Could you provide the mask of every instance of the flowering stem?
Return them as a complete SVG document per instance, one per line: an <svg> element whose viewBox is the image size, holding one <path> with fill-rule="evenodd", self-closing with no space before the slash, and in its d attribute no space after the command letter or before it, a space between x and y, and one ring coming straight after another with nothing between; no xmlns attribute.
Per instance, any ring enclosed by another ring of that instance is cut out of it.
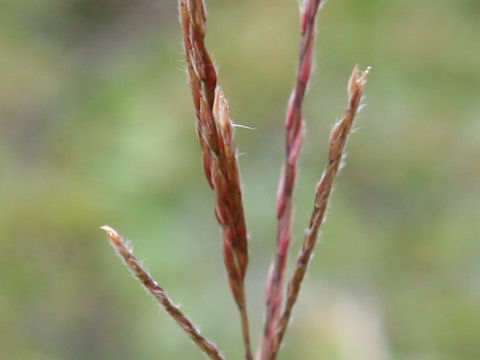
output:
<svg viewBox="0 0 480 360"><path fill-rule="evenodd" d="M243 206L237 152L235 146L233 128L229 113L229 105L217 83L217 73L204 42L206 31L206 8L203 0L179 0L180 21L184 35L184 44L187 67L192 94L197 117L197 130L203 153L203 164L206 177L214 193L215 201L215 215L222 229L223 241L223 257L232 293L240 313L245 351L247 360L252 359L244 281L248 262L248 238Z"/></svg>
<svg viewBox="0 0 480 360"><path fill-rule="evenodd" d="M344 151L350 131L356 115L359 110L364 88L370 68L361 73L356 65L353 71L349 84L348 91L349 96L348 107L344 116L333 128L330 135L329 144L329 148L328 163L316 188L316 196L309 226L305 234L305 238L303 246L298 256L295 270L288 286L286 303L279 322L276 328L275 338L271 355L269 359L274 360L277 355L290 319L291 313L297 299L300 290L301 284L306 272L318 237L319 229L323 222L325 214L333 187L335 179L341 166Z"/></svg>
<svg viewBox="0 0 480 360"><path fill-rule="evenodd" d="M112 228L107 226L100 227L106 232L114 249L124 261L126 265L135 277L143 284L146 289L158 302L166 311L181 327L198 347L210 360L224 360L225 358L219 351L214 344L202 336L192 323L181 311L178 305L174 304L164 289L152 278L148 272L137 259L133 254L132 250L127 246L119 234Z"/></svg>
<svg viewBox="0 0 480 360"><path fill-rule="evenodd" d="M303 142L304 119L302 113L302 106L312 69L314 50L314 44L316 35L315 24L316 16L323 0L306 0L303 5L301 13L301 42L296 82L291 94L286 113L286 156L285 163L282 169L277 198L277 245L276 256L271 267L267 283L265 325L260 350L258 356L260 360L268 360L271 354L277 324L279 319L282 303L283 282L291 236L293 213L292 197L296 179L297 167L297 159Z"/></svg>

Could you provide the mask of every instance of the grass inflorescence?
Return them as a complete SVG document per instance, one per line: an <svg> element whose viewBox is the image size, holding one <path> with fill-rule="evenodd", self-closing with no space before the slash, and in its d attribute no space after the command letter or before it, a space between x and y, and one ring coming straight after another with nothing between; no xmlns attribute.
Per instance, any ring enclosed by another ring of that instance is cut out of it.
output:
<svg viewBox="0 0 480 360"><path fill-rule="evenodd" d="M306 231L303 244L290 279L285 287L285 276L292 233L294 194L297 170L297 162L302 145L306 119L303 114L303 103L311 76L314 59L316 31L316 20L323 0L304 0L299 11L301 15L300 47L296 79L288 102L285 120L285 159L280 178L277 196L277 246L266 284L266 309L263 329L256 360L273 360L277 358L287 328L322 225L336 178L342 165L347 140L360 107L364 89L370 68L362 72L355 66L348 85L348 99L347 108L343 118L334 125L330 135L327 163L315 190L315 196L311 219ZM249 259L248 248L248 234L245 218L239 169L233 126L229 112L229 104L219 84L217 71L205 43L207 14L204 0L179 0L179 15L183 36L186 65L197 121L197 132L202 151L204 172L214 195L214 213L222 231L223 245L223 259L231 291L239 312L246 360L253 360L245 286L245 279ZM103 226L114 248L134 275L187 334L198 348L210 359L225 359L214 343L204 337L171 299L163 288L152 278L117 232L109 226Z"/></svg>

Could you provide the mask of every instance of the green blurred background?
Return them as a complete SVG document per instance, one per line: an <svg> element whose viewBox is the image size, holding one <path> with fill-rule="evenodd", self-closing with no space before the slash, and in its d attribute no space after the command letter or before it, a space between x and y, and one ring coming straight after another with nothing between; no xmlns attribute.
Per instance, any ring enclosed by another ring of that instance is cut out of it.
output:
<svg viewBox="0 0 480 360"><path fill-rule="evenodd" d="M0 0L0 358L13 360L140 359L203 359L188 339L135 282L113 252L99 226L107 223L135 241L136 253L192 319L232 359L242 359L238 317L228 287L222 264L220 233L212 212L212 195L203 176L193 110L182 59L182 47L175 0ZM324 232L302 292L280 359L379 360L480 360L480 119L480 2L476 0L425 0L414 2L395 0L330 0L320 15L317 66L305 106L308 125L296 197L296 225L292 256L298 252L312 205L314 187L325 163L329 128L344 113L347 80L354 64L374 66L367 89L367 103L349 144L348 164L339 179ZM233 119L256 130L237 129L250 240L251 261L247 278L253 338L257 345L262 322L264 285L275 242L275 193L283 154L284 110L294 76L299 41L297 0L210 0L208 43L220 70L220 81L230 101Z"/></svg>

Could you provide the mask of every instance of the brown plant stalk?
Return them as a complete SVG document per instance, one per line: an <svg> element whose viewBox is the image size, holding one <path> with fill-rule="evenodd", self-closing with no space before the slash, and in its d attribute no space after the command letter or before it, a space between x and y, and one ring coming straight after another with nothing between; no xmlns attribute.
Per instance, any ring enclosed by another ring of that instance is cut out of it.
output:
<svg viewBox="0 0 480 360"><path fill-rule="evenodd" d="M215 201L215 215L222 229L223 241L223 256L231 290L240 313L245 351L247 360L252 360L244 281L248 262L248 238L243 206L237 154L235 147L233 128L229 114L229 107L222 91L217 84L217 72L205 45L204 39L206 32L206 12L204 0L179 0L180 21L184 35L184 45L187 68L197 119L197 130L203 153L203 166L208 181L214 193Z"/></svg>
<svg viewBox="0 0 480 360"><path fill-rule="evenodd" d="M159 286L133 254L132 250L127 246L121 236L112 228L107 226L100 227L106 232L114 249L124 261L126 265L137 279L143 284L146 289L187 334L198 348L202 351L212 360L224 360L225 358L219 351L214 344L201 335L200 333L188 318L183 314L179 308L169 297L163 288Z"/></svg>
<svg viewBox="0 0 480 360"><path fill-rule="evenodd" d="M283 297L283 284L291 236L293 213L292 197L296 179L297 167L297 159L301 149L305 123L302 111L302 106L312 70L314 51L314 44L316 36L316 16L323 0L306 0L301 11L301 41L296 81L289 100L286 115L286 156L285 163L282 169L277 198L277 245L276 256L270 270L267 281L266 300L266 311L264 331L258 356L259 360L265 360L269 358L273 349L273 342L277 325L281 312Z"/></svg>
<svg viewBox="0 0 480 360"><path fill-rule="evenodd" d="M288 286L286 302L279 323L277 324L275 338L273 344L273 350L268 360L274 360L277 355L290 319L291 314L299 293L302 282L306 272L318 237L319 229L324 220L330 197L336 177L342 164L347 139L352 127L355 117L359 110L364 88L370 70L370 66L362 73L359 72L358 65L354 69L349 82L348 91L348 106L345 115L340 121L336 123L331 132L329 140L329 146L328 163L319 182L316 187L316 196L309 226L306 231L303 246L298 256L295 270Z"/></svg>

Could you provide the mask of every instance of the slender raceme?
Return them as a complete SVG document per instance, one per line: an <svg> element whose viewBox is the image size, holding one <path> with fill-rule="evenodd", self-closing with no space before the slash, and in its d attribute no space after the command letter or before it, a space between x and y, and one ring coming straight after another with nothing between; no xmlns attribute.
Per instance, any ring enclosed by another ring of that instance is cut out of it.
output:
<svg viewBox="0 0 480 360"><path fill-rule="evenodd" d="M343 161L344 151L355 117L359 110L364 88L371 68L367 68L363 73L359 72L358 65L354 69L349 82L348 91L348 106L345 115L340 121L336 123L331 132L329 140L329 148L328 163L325 168L322 177L317 185L314 206L309 226L305 233L305 239L301 250L298 256L295 270L288 286L286 303L283 310L279 323L277 325L273 349L269 359L274 360L277 355L290 319L293 307L296 302L304 276L306 272L318 237L319 229L323 222L334 183L336 177Z"/></svg>
<svg viewBox="0 0 480 360"><path fill-rule="evenodd" d="M197 130L203 153L203 162L205 174L215 196L215 215L222 229L223 241L223 258L233 296L240 313L245 350L247 360L252 360L244 281L248 262L248 238L243 206L239 170L232 123L229 114L229 107L221 89L217 86L217 75L215 67L206 48L204 40L206 32L206 12L204 0L179 0L180 21L184 35L184 43L185 55L190 84L197 117Z"/></svg>
<svg viewBox="0 0 480 360"><path fill-rule="evenodd" d="M304 122L302 111L303 102L312 70L316 32L315 22L322 0L306 0L301 11L301 41L296 81L289 100L286 115L286 156L285 163L282 169L277 198L277 245L276 256L270 270L267 281L266 300L266 310L265 323L258 360L268 360L272 352L275 332L281 311L282 301L284 276L290 242L293 217L293 205L292 196L296 180L297 166L297 159L300 152L303 140Z"/></svg>
<svg viewBox="0 0 480 360"><path fill-rule="evenodd" d="M112 228L107 226L100 227L106 232L114 249L124 261L126 265L135 277L143 284L146 289L187 334L199 349L212 360L224 360L225 358L219 351L213 343L204 338L188 318L180 311L179 306L172 302L168 295L163 288L159 286L133 254L132 250L127 246L119 234Z"/></svg>

